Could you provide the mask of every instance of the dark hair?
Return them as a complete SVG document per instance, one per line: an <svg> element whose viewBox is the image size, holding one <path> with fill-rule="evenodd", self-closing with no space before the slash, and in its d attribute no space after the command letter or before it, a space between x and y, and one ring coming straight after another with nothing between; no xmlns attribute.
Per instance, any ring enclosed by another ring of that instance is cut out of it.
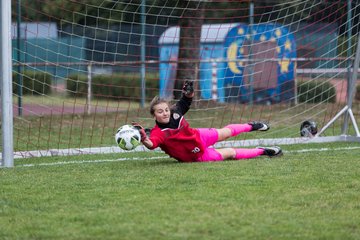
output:
<svg viewBox="0 0 360 240"><path fill-rule="evenodd" d="M150 103L150 113L153 117L154 115L155 109L153 108L157 105L162 103L166 103L169 104L169 102L167 100L163 99L162 100L159 96L155 96Z"/></svg>

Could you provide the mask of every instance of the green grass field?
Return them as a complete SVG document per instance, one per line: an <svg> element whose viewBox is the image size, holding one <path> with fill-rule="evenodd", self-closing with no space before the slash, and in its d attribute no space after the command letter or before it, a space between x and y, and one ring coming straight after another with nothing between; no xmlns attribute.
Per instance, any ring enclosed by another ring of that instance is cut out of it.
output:
<svg viewBox="0 0 360 240"><path fill-rule="evenodd" d="M203 163L181 164L161 153L153 152L24 159L15 161L15 168L0 168L0 239L360 239L360 147L358 143L318 144L283 146L285 153L283 157L270 159L265 157L244 161L229 161L214 163Z"/></svg>

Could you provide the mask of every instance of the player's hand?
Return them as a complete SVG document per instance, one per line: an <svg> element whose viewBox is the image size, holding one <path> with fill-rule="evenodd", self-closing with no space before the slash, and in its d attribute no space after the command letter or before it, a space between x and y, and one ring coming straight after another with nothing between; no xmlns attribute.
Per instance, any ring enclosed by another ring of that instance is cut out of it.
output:
<svg viewBox="0 0 360 240"><path fill-rule="evenodd" d="M185 96L189 97L193 97L194 92L193 81L186 80L184 83L182 90Z"/></svg>
<svg viewBox="0 0 360 240"><path fill-rule="evenodd" d="M140 124L136 122L132 122L132 124L135 128L139 130L141 138L141 142L143 142L147 137L145 130Z"/></svg>

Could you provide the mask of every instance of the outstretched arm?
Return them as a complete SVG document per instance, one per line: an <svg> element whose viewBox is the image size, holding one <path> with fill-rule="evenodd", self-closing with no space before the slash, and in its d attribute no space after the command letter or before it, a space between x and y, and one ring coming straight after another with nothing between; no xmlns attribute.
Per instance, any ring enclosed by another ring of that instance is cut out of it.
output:
<svg viewBox="0 0 360 240"><path fill-rule="evenodd" d="M194 94L193 82L191 81L185 81L184 85L182 89L183 96L182 97L176 104L174 110L178 111L183 115L190 109L190 105L191 105Z"/></svg>
<svg viewBox="0 0 360 240"><path fill-rule="evenodd" d="M152 141L146 136L146 138L142 140L143 145L149 149L152 149L153 145Z"/></svg>

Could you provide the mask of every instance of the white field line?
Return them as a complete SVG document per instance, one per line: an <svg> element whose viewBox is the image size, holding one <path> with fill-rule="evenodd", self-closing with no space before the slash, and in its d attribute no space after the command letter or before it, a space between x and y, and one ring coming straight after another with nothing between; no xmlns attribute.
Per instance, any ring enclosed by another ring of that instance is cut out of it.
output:
<svg viewBox="0 0 360 240"><path fill-rule="evenodd" d="M26 167L45 166L51 166L62 165L77 164L96 163L116 162L122 161L133 160L145 160L145 158L132 157L134 158L127 158L111 159L91 160L70 161L66 161L47 163L27 164L16 165L16 167ZM153 160L154 159L161 159L170 158L167 156L160 156L158 157L154 157L146 158L147 159Z"/></svg>
<svg viewBox="0 0 360 240"><path fill-rule="evenodd" d="M16 165L16 167L27 167L46 166L56 166L60 165L79 164L97 163L116 162L132 160L143 160L147 159L150 160L159 159L163 159L170 158L167 156L158 156L160 157L141 158L137 157L125 158L112 159L90 160L70 161L66 161L47 163L25 164ZM342 147L338 148L322 148L304 149L296 150L284 151L284 153L295 153L314 152L335 151L351 150L360 149L360 147Z"/></svg>

